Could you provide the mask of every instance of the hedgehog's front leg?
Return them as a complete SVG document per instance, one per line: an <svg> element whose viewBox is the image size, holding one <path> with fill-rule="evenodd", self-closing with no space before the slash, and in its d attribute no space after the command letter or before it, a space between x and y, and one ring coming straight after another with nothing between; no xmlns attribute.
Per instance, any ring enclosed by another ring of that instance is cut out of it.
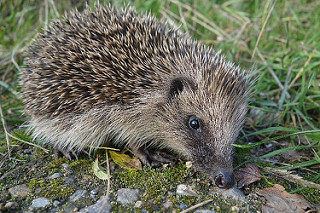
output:
<svg viewBox="0 0 320 213"><path fill-rule="evenodd" d="M72 150L68 151L70 150L55 148L53 150L55 157L55 158L59 158L61 155L67 159L70 160L74 159L78 160L78 154Z"/></svg>
<svg viewBox="0 0 320 213"><path fill-rule="evenodd" d="M167 153L168 152L158 151L154 150L150 148L141 147L141 148L133 150L130 151L140 160L143 165L146 165L152 167L159 167L164 164L170 164L172 165L176 159L176 157Z"/></svg>

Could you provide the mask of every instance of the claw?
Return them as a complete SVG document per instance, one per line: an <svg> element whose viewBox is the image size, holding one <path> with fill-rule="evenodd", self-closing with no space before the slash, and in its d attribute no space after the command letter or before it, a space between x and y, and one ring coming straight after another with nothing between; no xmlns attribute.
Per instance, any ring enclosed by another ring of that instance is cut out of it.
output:
<svg viewBox="0 0 320 213"><path fill-rule="evenodd" d="M54 151L55 158L59 158L61 155L69 160L75 159L78 160L78 155L75 151L71 150L64 150L56 148L54 148L53 153Z"/></svg>
<svg viewBox="0 0 320 213"><path fill-rule="evenodd" d="M140 149L132 151L135 156L140 160L143 165L146 165L150 167L159 167L164 164L173 164L175 157L167 153L159 151L152 151L154 150L140 148Z"/></svg>

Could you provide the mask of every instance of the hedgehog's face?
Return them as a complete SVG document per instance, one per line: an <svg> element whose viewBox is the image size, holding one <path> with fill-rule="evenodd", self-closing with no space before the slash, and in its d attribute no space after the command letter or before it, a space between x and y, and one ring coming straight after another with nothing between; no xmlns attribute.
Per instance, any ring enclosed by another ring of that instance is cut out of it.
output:
<svg viewBox="0 0 320 213"><path fill-rule="evenodd" d="M193 161L196 169L208 175L209 178L215 181L216 185L222 188L231 188L234 184L232 158L232 154L233 150L231 145L236 139L242 126L247 106L246 101L242 102L237 105L232 106L226 102L230 98L221 99L217 99L215 95L206 94L208 90L203 86L194 84L189 80L178 78L173 81L170 88L169 96L169 100L167 112L170 111L169 125L172 127L166 133L172 141L168 146L182 154Z"/></svg>

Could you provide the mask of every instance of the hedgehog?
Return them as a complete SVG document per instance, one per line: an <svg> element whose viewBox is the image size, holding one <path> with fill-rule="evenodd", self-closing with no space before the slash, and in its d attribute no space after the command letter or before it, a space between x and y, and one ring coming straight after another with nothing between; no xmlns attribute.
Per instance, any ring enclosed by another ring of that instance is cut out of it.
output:
<svg viewBox="0 0 320 213"><path fill-rule="evenodd" d="M29 48L25 66L20 77L22 91L21 95L25 105L25 113L31 118L27 125L34 139L50 145L59 150L76 152L108 145L128 149L145 164L153 160L151 149L162 150L191 161L195 169L204 174L220 188L230 188L234 185L233 164L233 144L236 140L243 125L248 106L251 85L248 71L242 69L211 48L194 40L179 29L168 26L166 21L160 21L148 14L138 14L131 6L121 9L108 5L98 6L91 9L87 7L81 12L74 10L67 13L59 20L52 21L47 30L39 35Z"/></svg>

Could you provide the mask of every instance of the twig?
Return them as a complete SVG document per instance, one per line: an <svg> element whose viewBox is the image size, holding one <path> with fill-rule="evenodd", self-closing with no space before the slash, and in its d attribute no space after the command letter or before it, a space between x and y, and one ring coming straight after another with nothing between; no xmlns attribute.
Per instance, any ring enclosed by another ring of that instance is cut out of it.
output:
<svg viewBox="0 0 320 213"><path fill-rule="evenodd" d="M36 144L26 141L15 136L9 133L8 132L8 136L14 139L27 144L33 146L34 146L41 149L45 152L48 153L49 151L49 150L42 147Z"/></svg>
<svg viewBox="0 0 320 213"><path fill-rule="evenodd" d="M208 200L202 202L190 207L191 208L186 209L180 212L182 213L186 213L196 209L197 208L198 208L209 203L213 201L212 199Z"/></svg>
<svg viewBox="0 0 320 213"><path fill-rule="evenodd" d="M107 203L109 199L110 189L110 169L108 156L108 152L106 149L106 155L107 171L107 190L106 195L103 201L103 205L102 203L101 207L98 212L100 213L104 212L104 208Z"/></svg>
<svg viewBox="0 0 320 213"><path fill-rule="evenodd" d="M3 128L5 135L7 146L8 151L8 155L9 159L11 158L11 154L9 153L11 153L10 146L10 139L9 134L7 130L7 126L6 121L5 121L3 112L2 107L2 102L1 98L2 99L1 95L2 97L2 93L1 91L0 97L0 114L1 120L3 127Z"/></svg>
<svg viewBox="0 0 320 213"><path fill-rule="evenodd" d="M305 180L301 177L297 175L291 174L291 172L286 170L281 170L269 167L265 167L262 169L266 172L273 173L278 175L282 177L282 178L294 183L298 183L298 184L312 188L319 189L320 191L320 185L312 182L310 181Z"/></svg>
<svg viewBox="0 0 320 213"><path fill-rule="evenodd" d="M257 49L259 43L263 32L264 32L265 27L269 19L272 12L277 1L278 0L275 0L272 5L264 22L260 32L256 43L255 46L251 59L253 59Z"/></svg>
<svg viewBox="0 0 320 213"><path fill-rule="evenodd" d="M106 149L106 157L107 163L106 161L107 167L107 176L108 174L107 183L107 195L106 193L107 200L109 199L110 187L110 168L108 156L108 152Z"/></svg>

